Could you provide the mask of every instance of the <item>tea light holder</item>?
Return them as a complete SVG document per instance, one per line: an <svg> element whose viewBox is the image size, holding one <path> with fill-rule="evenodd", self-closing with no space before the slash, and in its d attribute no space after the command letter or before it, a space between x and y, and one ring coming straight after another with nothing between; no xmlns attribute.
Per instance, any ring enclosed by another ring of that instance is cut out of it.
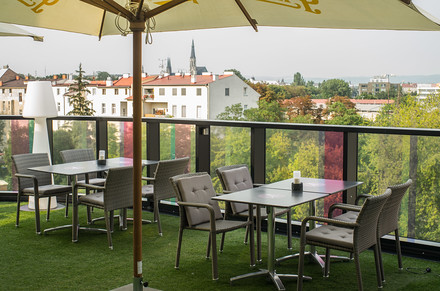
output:
<svg viewBox="0 0 440 291"><path fill-rule="evenodd" d="M105 152L105 150L101 150L99 151L99 155L98 162L97 160L98 165L106 165Z"/></svg>
<svg viewBox="0 0 440 291"><path fill-rule="evenodd" d="M303 189L303 184L300 180L301 176L301 172L299 171L294 171L293 174L293 183L291 184L292 190L293 191L302 191Z"/></svg>

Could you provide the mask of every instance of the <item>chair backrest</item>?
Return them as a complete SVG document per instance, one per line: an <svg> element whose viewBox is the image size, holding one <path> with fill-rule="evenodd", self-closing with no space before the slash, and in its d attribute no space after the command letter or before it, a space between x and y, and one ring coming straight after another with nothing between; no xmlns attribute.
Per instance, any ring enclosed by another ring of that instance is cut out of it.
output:
<svg viewBox="0 0 440 291"><path fill-rule="evenodd" d="M395 185L388 187L392 191L391 195L388 199L384 206L380 215L378 233L380 237L391 232L398 228L399 213L400 209L401 202L404 196L408 189L412 184L412 180L408 178L408 181L402 184Z"/></svg>
<svg viewBox="0 0 440 291"><path fill-rule="evenodd" d="M354 242L357 247L358 251L361 252L376 244L377 240L377 234L378 220L382 209L387 200L391 194L391 190L387 189L384 194L367 198L364 203L356 221L359 225L354 231Z"/></svg>
<svg viewBox="0 0 440 291"><path fill-rule="evenodd" d="M130 167L125 167L109 169L105 184L104 197L104 210L109 211L133 206L133 166L128 166Z"/></svg>
<svg viewBox="0 0 440 291"><path fill-rule="evenodd" d="M93 149L92 149L86 148L88 149L73 149L60 151L60 154L64 163L77 162L95 160L96 158ZM94 173L90 173L89 175L89 179L96 178L98 174ZM83 180L85 179L85 175L78 175L77 179L79 180Z"/></svg>
<svg viewBox="0 0 440 291"><path fill-rule="evenodd" d="M248 165L242 164L238 165L234 165L221 167L215 170L224 190L233 192L248 189L253 188L253 184L251 176L247 166ZM234 214L242 212L248 210L248 205L241 203L230 203L231 209Z"/></svg>
<svg viewBox="0 0 440 291"><path fill-rule="evenodd" d="M216 195L210 175L205 172L200 173L192 173L175 176L170 178L172 184L176 194L178 201L208 204L212 206L214 210L216 219L222 219L221 211L217 201L210 199ZM188 207L184 207L185 211L180 215L185 215L187 224L191 227L203 223L210 221L210 216L208 210L204 208Z"/></svg>
<svg viewBox="0 0 440 291"><path fill-rule="evenodd" d="M47 153L31 153L27 154L12 155L12 159L16 174L17 173L22 174L33 175L37 178L39 186L48 185L52 184L52 179L51 174L47 173L40 172L28 170L28 168L32 167L45 166L50 165L49 157ZM19 184L19 190L30 187L33 187L33 179L24 179L18 178Z"/></svg>
<svg viewBox="0 0 440 291"><path fill-rule="evenodd" d="M177 175L184 174L189 162L189 157L185 157L172 160L165 160L159 161L155 171L154 178L154 193L155 197L159 200L171 198L176 197L171 183L170 182L169 178Z"/></svg>

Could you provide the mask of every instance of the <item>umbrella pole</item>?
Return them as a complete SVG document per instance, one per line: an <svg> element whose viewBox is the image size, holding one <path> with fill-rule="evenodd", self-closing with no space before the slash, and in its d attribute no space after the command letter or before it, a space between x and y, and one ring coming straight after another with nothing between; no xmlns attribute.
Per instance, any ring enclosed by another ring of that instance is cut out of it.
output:
<svg viewBox="0 0 440 291"><path fill-rule="evenodd" d="M133 234L133 269L134 273L133 284L133 290L143 290L142 265L142 201L141 197L142 159L142 103L141 99L142 83L142 33L145 29L145 22L130 22L130 28L133 33L133 213L134 217L133 221L134 225Z"/></svg>

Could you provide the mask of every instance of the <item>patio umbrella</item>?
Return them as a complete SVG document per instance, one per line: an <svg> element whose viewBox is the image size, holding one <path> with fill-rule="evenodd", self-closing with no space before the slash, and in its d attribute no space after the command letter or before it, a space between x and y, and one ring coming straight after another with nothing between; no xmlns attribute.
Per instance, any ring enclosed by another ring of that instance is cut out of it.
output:
<svg viewBox="0 0 440 291"><path fill-rule="evenodd" d="M440 31L440 26L422 14L410 0L257 0L138 0L134 1L116 0L71 0L67 1L51 0L5 0L0 6L0 22L12 23L95 35L100 37L104 35L133 33L133 139L134 185L134 273L133 288L137 290L142 288L141 223L141 110L141 56L142 32L157 32L229 27L251 26L257 31L259 26L301 27L322 28L407 30Z"/></svg>
<svg viewBox="0 0 440 291"><path fill-rule="evenodd" d="M43 41L43 37L42 36L38 36L18 27L14 25L5 23L0 23L0 36L12 37L21 36L25 36L33 38L34 41Z"/></svg>

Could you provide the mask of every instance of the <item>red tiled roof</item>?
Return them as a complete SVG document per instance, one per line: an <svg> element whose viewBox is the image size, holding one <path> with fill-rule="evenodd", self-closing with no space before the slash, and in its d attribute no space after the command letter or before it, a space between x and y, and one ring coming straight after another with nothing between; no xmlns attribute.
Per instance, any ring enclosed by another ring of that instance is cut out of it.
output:
<svg viewBox="0 0 440 291"><path fill-rule="evenodd" d="M350 99L351 102L357 104L389 104L387 103L393 104L394 102L394 100L381 99ZM310 99L316 104L326 104L328 100L329 99Z"/></svg>
<svg viewBox="0 0 440 291"><path fill-rule="evenodd" d="M106 86L106 81L104 80L92 80L94 81L90 81L89 85L105 86Z"/></svg>
<svg viewBox="0 0 440 291"><path fill-rule="evenodd" d="M133 77L129 77L127 78L122 78L114 82L113 85L114 86L128 87L132 85L133 81ZM156 76L148 76L142 78L142 84L152 81L158 77Z"/></svg>
<svg viewBox="0 0 440 291"><path fill-rule="evenodd" d="M148 82L148 85L161 86L169 86L174 85L172 86L181 85L205 85L210 83L213 82L213 76L211 75L197 75L196 77L196 81L195 83L191 83L191 76L189 75L181 76L177 76L173 75L175 76L168 76L160 78L156 78L154 81ZM227 78L233 75L219 75L218 78L219 79Z"/></svg>

